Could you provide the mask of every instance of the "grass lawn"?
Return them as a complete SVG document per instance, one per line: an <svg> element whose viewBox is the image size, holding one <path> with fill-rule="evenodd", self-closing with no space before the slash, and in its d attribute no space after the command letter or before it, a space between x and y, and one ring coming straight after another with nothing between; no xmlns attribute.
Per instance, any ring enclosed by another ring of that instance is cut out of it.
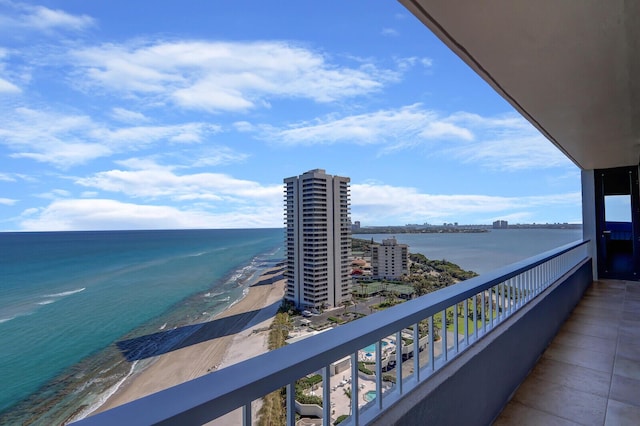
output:
<svg viewBox="0 0 640 426"><path fill-rule="evenodd" d="M469 334L475 333L475 328L476 324L479 329L483 328L482 327L482 321L480 320L475 321L475 325L473 319L469 316L468 321L468 330ZM464 334L464 317L462 316L457 317L458 325L458 334ZM435 324L441 325L441 321L440 320L442 315L443 314L439 313L434 316ZM454 324L452 323L447 325L447 330L454 333ZM495 308L492 312L494 320L497 315ZM453 308L451 308L446 310L453 312ZM485 312L485 316L489 313Z"/></svg>

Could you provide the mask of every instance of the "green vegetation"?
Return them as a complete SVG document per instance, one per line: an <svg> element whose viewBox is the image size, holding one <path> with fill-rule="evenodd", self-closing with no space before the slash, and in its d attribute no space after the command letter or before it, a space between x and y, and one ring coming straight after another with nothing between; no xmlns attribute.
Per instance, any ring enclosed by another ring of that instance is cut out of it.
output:
<svg viewBox="0 0 640 426"><path fill-rule="evenodd" d="M402 300L396 301L395 298L408 299L414 296L421 296L478 275L472 271L465 271L457 265L446 260L431 260L420 254L409 254L410 264L409 274L403 277L400 281L370 280L362 280L355 285L353 290L354 296L367 297L377 294L387 297L386 301L381 303L377 308L382 309L389 307L401 302ZM368 240L352 238L352 246L354 251L369 252L373 240Z"/></svg>
<svg viewBox="0 0 640 426"><path fill-rule="evenodd" d="M381 380L393 383L396 383L396 378L395 374L388 373L384 373Z"/></svg>
<svg viewBox="0 0 640 426"><path fill-rule="evenodd" d="M273 350L281 347L285 345L285 342L292 327L292 323L290 318L287 313L277 313L271 325L270 330L268 341L269 350Z"/></svg>
<svg viewBox="0 0 640 426"><path fill-rule="evenodd" d="M370 250L371 245L373 242L373 237L371 240L355 238L352 238L352 252L361 252L368 253Z"/></svg>
<svg viewBox="0 0 640 426"><path fill-rule="evenodd" d="M321 407L322 407L323 403L323 401L321 397L320 396L304 394L305 393L296 393L296 399L299 403L304 404L310 404L317 405Z"/></svg>
<svg viewBox="0 0 640 426"><path fill-rule="evenodd" d="M296 384L296 385L300 387L300 390L305 390L312 387L313 386L322 382L322 376L318 374L316 374L311 376L299 379Z"/></svg>
<svg viewBox="0 0 640 426"><path fill-rule="evenodd" d="M475 277L477 274L472 271L465 271L456 264L444 260L430 260L421 254L410 254L409 256L416 268L426 272L430 269L438 272L447 274L454 279L460 281Z"/></svg>
<svg viewBox="0 0 640 426"><path fill-rule="evenodd" d="M344 414L342 415L341 415L335 420L333 424L334 426L339 424L349 417L348 415Z"/></svg>
<svg viewBox="0 0 640 426"><path fill-rule="evenodd" d="M377 294L390 294L401 297L402 296L410 296L415 293L414 286L401 281L373 280L361 280L353 287L353 292L356 296L365 297L371 296Z"/></svg>
<svg viewBox="0 0 640 426"><path fill-rule="evenodd" d="M372 370L368 368L368 366L373 365L375 365L375 363L366 363L361 361L359 362L358 363L358 370L364 374L370 375L374 375L375 374Z"/></svg>

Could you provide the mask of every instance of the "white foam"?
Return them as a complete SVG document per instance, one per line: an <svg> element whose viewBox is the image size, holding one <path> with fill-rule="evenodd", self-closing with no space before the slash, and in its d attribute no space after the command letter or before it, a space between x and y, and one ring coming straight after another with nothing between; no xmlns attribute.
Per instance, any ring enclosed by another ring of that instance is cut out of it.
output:
<svg viewBox="0 0 640 426"><path fill-rule="evenodd" d="M51 294L43 296L44 297L53 297L55 298L64 297L78 293L79 293L85 290L87 288L81 288L79 289L73 290L59 293Z"/></svg>
<svg viewBox="0 0 640 426"><path fill-rule="evenodd" d="M36 303L39 305L46 305L51 304L55 302L56 301L52 299L48 299L50 300L46 300L41 302Z"/></svg>
<svg viewBox="0 0 640 426"><path fill-rule="evenodd" d="M105 391L97 401L86 408L79 413L72 419L71 419L70 423L83 419L87 417L102 406L111 396L115 394L118 390L124 383L133 373L136 365L138 362L137 360L133 362L130 370L125 377L124 377L113 386Z"/></svg>

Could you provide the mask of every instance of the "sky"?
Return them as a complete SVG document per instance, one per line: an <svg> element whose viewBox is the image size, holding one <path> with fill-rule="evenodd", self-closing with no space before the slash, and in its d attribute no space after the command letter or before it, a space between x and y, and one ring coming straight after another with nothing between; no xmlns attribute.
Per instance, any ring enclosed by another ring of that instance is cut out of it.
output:
<svg viewBox="0 0 640 426"><path fill-rule="evenodd" d="M351 179L351 219L365 226L441 223L486 224L499 219L514 223L581 222L580 171L396 0L255 1L73 0L40 2L0 0L0 231L32 231L283 227L283 179L316 168Z"/></svg>

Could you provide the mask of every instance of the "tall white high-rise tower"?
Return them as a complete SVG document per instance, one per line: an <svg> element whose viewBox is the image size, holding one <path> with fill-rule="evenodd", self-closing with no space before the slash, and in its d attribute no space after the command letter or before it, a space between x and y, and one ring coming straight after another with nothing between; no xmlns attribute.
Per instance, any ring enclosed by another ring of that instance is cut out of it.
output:
<svg viewBox="0 0 640 426"><path fill-rule="evenodd" d="M285 275L287 279L285 298L301 309L313 307L317 308L338 306L345 300L349 300L351 296L351 238L349 178L329 175L322 169L314 169L301 175L284 179L285 189L285 237L287 261L287 269Z"/></svg>

